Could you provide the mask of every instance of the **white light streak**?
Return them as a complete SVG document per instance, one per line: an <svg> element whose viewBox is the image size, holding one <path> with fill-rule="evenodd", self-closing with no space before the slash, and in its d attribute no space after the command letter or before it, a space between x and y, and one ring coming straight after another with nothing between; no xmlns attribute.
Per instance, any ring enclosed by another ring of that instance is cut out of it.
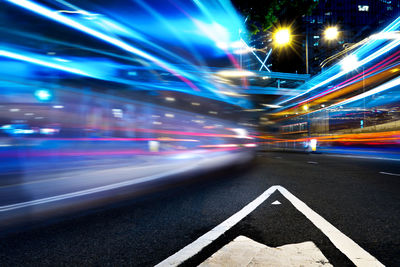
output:
<svg viewBox="0 0 400 267"><path fill-rule="evenodd" d="M355 53L344 58L340 63L341 67L342 67L343 71L348 72L349 72L357 68L359 64L359 62Z"/></svg>
<svg viewBox="0 0 400 267"><path fill-rule="evenodd" d="M240 70L225 70L217 72L217 76L218 75L225 77L244 77L255 76L255 73L246 70L242 70L238 69Z"/></svg>
<svg viewBox="0 0 400 267"><path fill-rule="evenodd" d="M360 60L357 67L360 67L369 62L384 54L388 52L399 45L400 44L400 40L396 39L385 46L362 60ZM343 70L336 74L323 81L300 94L297 95L293 97L282 101L278 103L277 104L277 105L281 105L290 101L306 94L322 86L331 82L344 75L348 72Z"/></svg>
<svg viewBox="0 0 400 267"><path fill-rule="evenodd" d="M92 77L93 76L89 74L78 69L68 67L49 62L39 59L30 57L15 53L3 50L0 50L0 56L11 58L31 63L48 67L65 71L72 73L78 74L80 75Z"/></svg>
<svg viewBox="0 0 400 267"><path fill-rule="evenodd" d="M157 58L138 49L132 46L127 43L98 31L88 27L61 14L56 11L51 10L45 7L35 3L28 0L5 0L7 1L26 9L27 9L46 17L88 34L97 38L103 41L111 44L120 48L150 61L174 74L178 73L184 76L189 76L187 74L177 70L173 67Z"/></svg>

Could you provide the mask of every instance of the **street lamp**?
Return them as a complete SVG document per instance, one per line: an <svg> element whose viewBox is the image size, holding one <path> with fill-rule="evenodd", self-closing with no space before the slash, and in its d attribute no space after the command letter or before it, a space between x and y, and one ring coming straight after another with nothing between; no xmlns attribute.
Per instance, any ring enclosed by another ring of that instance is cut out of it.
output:
<svg viewBox="0 0 400 267"><path fill-rule="evenodd" d="M324 36L326 40L330 41L335 40L338 38L339 34L338 28L335 26L329 26L331 27L327 27L324 32Z"/></svg>
<svg viewBox="0 0 400 267"><path fill-rule="evenodd" d="M330 41L332 41L338 39L339 35L339 31L337 26L330 26L326 28L325 28L324 32L323 32L325 40ZM305 52L306 52L306 71L307 75L309 73L308 54L308 26L306 29Z"/></svg>
<svg viewBox="0 0 400 267"><path fill-rule="evenodd" d="M289 28L281 28L276 31L273 36L274 43L278 46L283 46L289 44L291 41L291 33Z"/></svg>
<svg viewBox="0 0 400 267"><path fill-rule="evenodd" d="M292 36L291 31L289 27L281 27L283 28L278 28L273 34L273 41L276 47L282 47L287 45L291 43L292 41ZM339 30L337 26L328 26L324 31L324 38L328 41L332 41L338 39L339 35ZM309 73L308 44L308 28L306 28L305 49L306 71L307 75Z"/></svg>

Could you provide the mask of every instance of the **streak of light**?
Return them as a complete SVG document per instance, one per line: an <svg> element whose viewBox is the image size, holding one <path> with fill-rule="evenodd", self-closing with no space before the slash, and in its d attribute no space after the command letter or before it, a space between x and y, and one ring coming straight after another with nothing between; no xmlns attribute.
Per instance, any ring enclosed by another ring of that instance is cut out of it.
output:
<svg viewBox="0 0 400 267"><path fill-rule="evenodd" d="M351 84L350 82L354 83L355 82L360 81L367 76L372 75L373 73L378 71L389 64L400 58L400 56L396 56L399 55L400 51L399 51L383 60L371 67L367 69L347 80L342 82L337 85L322 92L308 99L301 102L300 101L300 105L302 103L308 102L319 97L340 89Z"/></svg>
<svg viewBox="0 0 400 267"><path fill-rule="evenodd" d="M354 69L358 68L371 61L388 52L396 47L400 44L400 40L397 39L392 41L388 44L376 51L371 54L365 58L361 60L355 65L353 69ZM307 90L302 93L292 97L285 100L280 101L277 105L281 105L290 101L306 94L322 86L327 84L348 73L348 71L343 70L338 73L313 86L309 89ZM357 55L357 52L353 53Z"/></svg>
<svg viewBox="0 0 400 267"><path fill-rule="evenodd" d="M318 136L313 136L312 139L316 139L319 143L330 142L347 142L377 144L399 144L400 136L400 131L389 131L387 132L361 133L355 134L341 134ZM274 143L297 142L306 142L310 140L309 137L293 139L285 139L273 137L265 137L261 139L272 140L268 143L272 144Z"/></svg>
<svg viewBox="0 0 400 267"><path fill-rule="evenodd" d="M400 85L400 77L399 77L382 85L363 93L358 95L342 101L335 104L331 106L329 106L330 108L338 106L347 104L373 95L384 91L392 88L396 86Z"/></svg>
<svg viewBox="0 0 400 267"><path fill-rule="evenodd" d="M238 147L241 145L237 144L218 144L214 145L201 145L197 147L208 148L227 148Z"/></svg>
<svg viewBox="0 0 400 267"><path fill-rule="evenodd" d="M335 86L317 94L309 98L297 103L296 106L286 109L286 112L282 111L274 115L280 116L278 115L286 114L288 110L293 110L306 103L311 103L316 102L315 104L319 104L315 101L319 98L318 102L323 102L337 97L358 89L375 81L385 78L389 78L395 74L396 70L395 66L385 71L372 76L375 72L376 73L391 63L395 61L400 58L400 50L389 57L383 60L366 70L356 75L351 78L344 81ZM323 109L326 106L321 106ZM332 105L327 107L328 108L332 107ZM322 109L318 110L321 111Z"/></svg>
<svg viewBox="0 0 400 267"><path fill-rule="evenodd" d="M257 75L253 72L241 69L237 69L239 70L225 70L217 72L216 74L225 77L246 77L253 76Z"/></svg>
<svg viewBox="0 0 400 267"><path fill-rule="evenodd" d="M31 151L26 153L25 156L34 157L53 157L57 156L64 157L70 157L93 156L107 156L130 155L177 155L183 152L178 150L174 151L158 151L158 152L139 149L126 149L124 150L108 150L98 151L76 150L54 151L46 150L48 151ZM234 144L220 144L222 145L199 146L197 147L206 148L216 148L208 151L201 151L202 153L228 151L239 148L242 145ZM0 152L0 158L7 158L20 157L20 152L14 151ZM189 151L184 152L190 152Z"/></svg>
<svg viewBox="0 0 400 267"><path fill-rule="evenodd" d="M220 91L221 94L232 96L239 97L247 96L246 95L237 93L232 91L231 92L227 91Z"/></svg>
<svg viewBox="0 0 400 267"><path fill-rule="evenodd" d="M195 19L179 6L172 2L172 4L186 16L202 31L208 35L212 39L213 35L206 32L210 32L204 26L204 24L199 23L199 21ZM213 21L212 25L219 25L218 23L214 21L214 16L212 16L204 6L199 1L195 1L195 3L198 7L206 16L211 21ZM235 57L226 49L224 49L224 51L228 58L232 63L236 69L241 69L241 67ZM220 1L222 2L218 3L231 13L236 13L236 11L225 1ZM242 77L242 83L243 87L247 89L249 85L248 84L246 77ZM221 42L219 37L215 38L214 37L214 41L219 44L221 44L224 42ZM239 32L240 34L240 30L239 28Z"/></svg>
<svg viewBox="0 0 400 267"><path fill-rule="evenodd" d="M169 137L149 138L116 138L118 137L110 138L59 138L56 137L52 138L35 138L35 140L50 141L61 141L82 142L111 142L109 141L116 142L122 142L143 141L162 141L181 142L199 142L199 140L193 139L189 139L173 138Z"/></svg>
<svg viewBox="0 0 400 267"><path fill-rule="evenodd" d="M176 76L190 86L194 90L200 90L190 81L185 77L195 78L175 68L171 65L129 44L116 38L107 35L84 25L71 19L66 17L59 13L53 11L45 7L28 0L5 0L7 1L53 20L78 30L95 37L103 41L111 44L124 50L134 54L150 61L161 67Z"/></svg>
<svg viewBox="0 0 400 267"><path fill-rule="evenodd" d="M263 106L270 108L281 108L282 106L270 104L260 104Z"/></svg>
<svg viewBox="0 0 400 267"><path fill-rule="evenodd" d="M167 19L163 18L163 16L148 4L141 0L137 0L136 3L138 4L143 8L151 15L161 23L167 27L170 32L184 44L186 45L186 46L190 51L193 56L200 62L202 66L206 66L206 65L203 59L196 52L190 42L189 42L179 34L175 25L167 20ZM165 53L164 49L163 50ZM191 63L186 63L189 64Z"/></svg>
<svg viewBox="0 0 400 267"><path fill-rule="evenodd" d="M351 54L351 55L345 57L340 63L341 66L344 71L349 72L357 68L357 66L359 63L356 55L355 54Z"/></svg>
<svg viewBox="0 0 400 267"><path fill-rule="evenodd" d="M6 57L22 61L28 62L39 65L56 69L80 75L91 77L93 77L93 75L87 73L81 70L64 66L46 61L41 59L35 58L29 56L25 56L20 53L16 53L4 50L0 50L0 56Z"/></svg>

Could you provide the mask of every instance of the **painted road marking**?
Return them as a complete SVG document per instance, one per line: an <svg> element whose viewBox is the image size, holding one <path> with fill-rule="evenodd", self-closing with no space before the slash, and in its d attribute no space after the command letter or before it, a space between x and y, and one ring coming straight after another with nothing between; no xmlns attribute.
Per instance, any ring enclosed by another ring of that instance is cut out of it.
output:
<svg viewBox="0 0 400 267"><path fill-rule="evenodd" d="M277 190L290 201L293 205L298 210L304 215L329 238L331 242L357 266L385 266L379 262L379 261L331 224L283 187L278 185L276 185L269 188L254 200L248 204L238 212L217 226L177 252L155 266L177 266L200 252L204 248L209 245L215 240L253 211L267 199L273 193Z"/></svg>
<svg viewBox="0 0 400 267"><path fill-rule="evenodd" d="M278 191L282 194L302 213L318 228L329 238L331 242L357 266L384 266L374 257L362 248L356 243L340 231L327 221L321 216L315 212L310 208L303 202L292 194L286 189L278 185Z"/></svg>
<svg viewBox="0 0 400 267"><path fill-rule="evenodd" d="M387 160L396 161L400 161L400 158L377 157L367 156L349 155L330 154L326 154L326 156L336 157L351 158L369 159L378 160Z"/></svg>
<svg viewBox="0 0 400 267"><path fill-rule="evenodd" d="M264 245L244 236L239 236L223 247L198 266L200 267L223 266L242 266L246 267L253 266L291 266L295 267L300 266L313 266L318 267L323 265L325 267L332 267L328 260L314 243L310 241L294 244L290 244L274 248Z"/></svg>
<svg viewBox="0 0 400 267"><path fill-rule="evenodd" d="M254 200L248 204L238 212L230 217L219 225L215 227L210 231L203 235L193 242L180 250L155 266L177 266L195 255L201 251L202 249L210 244L228 230L235 225L250 213L253 211L269 197L272 193L276 191L277 187L276 186L272 186Z"/></svg>
<svg viewBox="0 0 400 267"><path fill-rule="evenodd" d="M385 172L379 172L379 173L387 175L396 176L400 176L400 174Z"/></svg>
<svg viewBox="0 0 400 267"><path fill-rule="evenodd" d="M281 203L277 200L271 203L273 205L280 205Z"/></svg>
<svg viewBox="0 0 400 267"><path fill-rule="evenodd" d="M313 164L318 164L318 162L313 161L309 161L306 163Z"/></svg>

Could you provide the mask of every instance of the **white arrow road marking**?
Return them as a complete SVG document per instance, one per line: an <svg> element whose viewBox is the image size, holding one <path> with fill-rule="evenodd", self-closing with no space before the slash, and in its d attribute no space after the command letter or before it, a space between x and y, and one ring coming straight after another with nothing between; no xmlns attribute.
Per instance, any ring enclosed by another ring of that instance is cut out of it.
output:
<svg viewBox="0 0 400 267"><path fill-rule="evenodd" d="M277 200L271 203L273 205L280 205L281 203Z"/></svg>
<svg viewBox="0 0 400 267"><path fill-rule="evenodd" d="M298 210L304 215L329 238L331 242L357 266L385 266L379 262L379 261L331 224L283 187L278 185L275 185L266 190L259 196L239 211L217 226L177 252L155 266L177 266L200 252L204 248L210 244L235 225L259 206L273 193L277 190L290 201L293 205Z"/></svg>

